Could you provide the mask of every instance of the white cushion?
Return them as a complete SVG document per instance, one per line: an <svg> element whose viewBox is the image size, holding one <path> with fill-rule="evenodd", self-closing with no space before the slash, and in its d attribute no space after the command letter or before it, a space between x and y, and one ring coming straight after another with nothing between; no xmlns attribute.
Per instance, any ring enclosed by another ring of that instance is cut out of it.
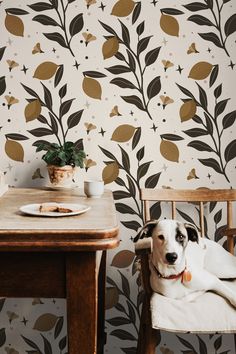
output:
<svg viewBox="0 0 236 354"><path fill-rule="evenodd" d="M231 333L236 331L236 309L226 300L222 297L212 292L207 292L191 302L180 300L171 299L163 296L157 293L153 293L151 300L152 327L156 329L160 329L177 332L188 332L197 333L202 332L213 333L211 332ZM236 280L232 281L225 281L236 293Z"/></svg>

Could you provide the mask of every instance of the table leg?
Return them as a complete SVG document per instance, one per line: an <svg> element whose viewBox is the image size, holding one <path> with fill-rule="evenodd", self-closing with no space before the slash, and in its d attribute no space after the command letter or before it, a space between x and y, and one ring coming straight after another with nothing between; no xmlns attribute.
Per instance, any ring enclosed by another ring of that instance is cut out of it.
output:
<svg viewBox="0 0 236 354"><path fill-rule="evenodd" d="M96 256L96 252L75 252L67 254L66 269L66 286L67 310L68 332L68 354L96 354L97 330L97 304L98 298L97 279Z"/></svg>
<svg viewBox="0 0 236 354"><path fill-rule="evenodd" d="M98 291L99 295L98 300L98 334L97 353L100 354L104 354L104 346L106 343L105 322L105 304L106 282L106 251L103 251L100 265L98 281Z"/></svg>

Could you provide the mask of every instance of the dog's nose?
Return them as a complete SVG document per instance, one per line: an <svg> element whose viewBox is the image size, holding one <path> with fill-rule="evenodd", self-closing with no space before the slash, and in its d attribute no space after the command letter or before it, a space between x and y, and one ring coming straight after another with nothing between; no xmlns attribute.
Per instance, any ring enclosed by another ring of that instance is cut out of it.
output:
<svg viewBox="0 0 236 354"><path fill-rule="evenodd" d="M176 261L178 257L177 253L173 252L174 253L167 253L166 255L166 259L168 262L168 263L172 264Z"/></svg>

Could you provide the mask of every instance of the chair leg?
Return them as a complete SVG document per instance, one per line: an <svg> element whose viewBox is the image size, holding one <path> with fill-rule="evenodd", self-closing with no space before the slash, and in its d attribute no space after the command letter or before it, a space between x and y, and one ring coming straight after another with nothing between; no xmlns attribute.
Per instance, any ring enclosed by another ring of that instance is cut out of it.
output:
<svg viewBox="0 0 236 354"><path fill-rule="evenodd" d="M143 305L140 323L138 341L137 350L137 354L155 354L155 352L157 344L157 335L158 335L157 331L152 328L151 326L151 322L149 305L149 301L145 298Z"/></svg>

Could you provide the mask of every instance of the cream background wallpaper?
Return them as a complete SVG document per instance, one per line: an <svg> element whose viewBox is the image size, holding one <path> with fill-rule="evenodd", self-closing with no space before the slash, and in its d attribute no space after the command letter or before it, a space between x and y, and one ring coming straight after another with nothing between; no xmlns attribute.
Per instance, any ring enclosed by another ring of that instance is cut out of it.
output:
<svg viewBox="0 0 236 354"><path fill-rule="evenodd" d="M236 116L235 92L236 70L236 4L234 0L207 0L191 1L155 0L151 1L115 0L54 0L30 1L2 0L0 4L0 142L1 156L0 169L4 172L7 183L11 186L47 186L48 182L46 167L35 147L38 141L56 142L63 139L63 131L67 138L83 146L86 153L85 169L76 171L75 186L82 187L85 178L103 178L107 188L113 189L119 218L122 242L119 249L109 252L107 292L107 326L108 340L106 352L134 354L142 299L139 277L135 266L132 239L142 223L142 211L138 198L138 189L143 186L165 188L235 188L236 160L235 120ZM21 353L66 354L65 301L57 299L1 299L0 304L0 353L15 354ZM236 353L236 340L234 335L178 335L161 332L159 352L164 354L183 353ZM223 243L217 233L222 221L220 209L216 207L210 214L211 237ZM157 204L153 209L153 216L164 217L164 213Z"/></svg>

